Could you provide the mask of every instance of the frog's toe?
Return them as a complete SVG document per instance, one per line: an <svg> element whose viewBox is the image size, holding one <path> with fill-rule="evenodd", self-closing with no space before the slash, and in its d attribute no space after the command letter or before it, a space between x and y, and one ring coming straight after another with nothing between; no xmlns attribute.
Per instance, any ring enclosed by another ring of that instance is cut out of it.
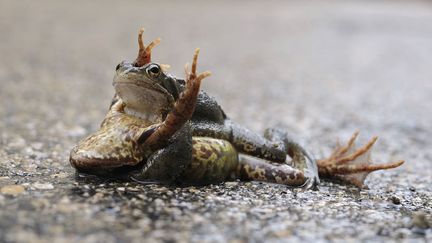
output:
<svg viewBox="0 0 432 243"><path fill-rule="evenodd" d="M186 63L185 67L186 85L189 86L200 84L201 81L205 78L211 75L211 72L207 71L197 74L197 67L198 57L200 50L199 48L196 48L194 54L191 68L189 71L189 63Z"/></svg>
<svg viewBox="0 0 432 243"><path fill-rule="evenodd" d="M145 46L143 42L143 38L144 28L139 29L138 40L139 47L138 56L135 61L135 66L140 67L151 62L151 52L154 47L160 43L160 38L154 39L151 43L146 46Z"/></svg>
<svg viewBox="0 0 432 243"><path fill-rule="evenodd" d="M316 175L312 175L309 177L306 176L307 178L304 184L301 186L300 187L307 190L308 189L318 190L320 181L318 176ZM307 174L309 173L304 173Z"/></svg>
<svg viewBox="0 0 432 243"><path fill-rule="evenodd" d="M360 188L365 188L364 182L369 173L379 170L395 168L403 164L404 160L381 164L373 164L371 157L372 148L378 137L373 137L367 144L360 148L356 148L355 144L355 140L358 136L358 132L355 132L351 138L345 146L338 146L330 156L326 159L317 160L319 175L324 178L337 179L354 185Z"/></svg>
<svg viewBox="0 0 432 243"><path fill-rule="evenodd" d="M306 189L317 189L320 182L318 174L318 170L316 160L311 157L304 149L303 153L305 161L305 167L303 170L307 180L303 186L302 187Z"/></svg>

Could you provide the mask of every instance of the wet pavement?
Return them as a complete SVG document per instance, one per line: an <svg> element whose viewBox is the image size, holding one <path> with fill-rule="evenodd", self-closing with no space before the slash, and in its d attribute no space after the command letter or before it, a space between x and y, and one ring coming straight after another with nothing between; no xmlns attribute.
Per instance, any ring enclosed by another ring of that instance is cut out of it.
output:
<svg viewBox="0 0 432 243"><path fill-rule="evenodd" d="M308 241L432 241L432 149L428 138L432 138L432 10L430 2L402 1L334 1L298 2L271 1L267 2L219 1L214 3L193 1L171 3L103 1L98 2L16 1L0 0L0 242L101 242L184 241L205 242L228 241L233 242L273 240ZM136 32L142 26L146 27L145 40L161 37L163 42L154 50L153 60L171 65L171 72L182 77L184 64L191 59L195 47L201 47L200 70L212 70L213 76L205 81L203 88L217 98L231 119L257 131L276 126L286 130L318 158L329 155L338 138L345 141L354 130L360 130L362 143L375 134L380 136L373 155L377 163L405 159L406 163L398 169L373 173L368 179L369 191L325 181L318 191L298 191L279 185L250 182L229 182L219 185L180 188L156 185L142 185L75 174L68 161L69 151L79 139L97 129L109 105L113 92L111 84L114 68L120 60L136 58Z"/></svg>

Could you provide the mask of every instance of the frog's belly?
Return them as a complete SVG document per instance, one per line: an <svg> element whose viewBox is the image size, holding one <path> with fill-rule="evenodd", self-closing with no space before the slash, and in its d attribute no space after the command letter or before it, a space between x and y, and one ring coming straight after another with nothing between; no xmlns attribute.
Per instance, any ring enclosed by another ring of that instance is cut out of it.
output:
<svg viewBox="0 0 432 243"><path fill-rule="evenodd" d="M179 178L181 182L193 184L205 184L216 183L224 181L234 174L238 164L238 153L231 143L225 140L217 139L206 137L193 137L192 142L193 146L192 153L192 161L186 168Z"/></svg>

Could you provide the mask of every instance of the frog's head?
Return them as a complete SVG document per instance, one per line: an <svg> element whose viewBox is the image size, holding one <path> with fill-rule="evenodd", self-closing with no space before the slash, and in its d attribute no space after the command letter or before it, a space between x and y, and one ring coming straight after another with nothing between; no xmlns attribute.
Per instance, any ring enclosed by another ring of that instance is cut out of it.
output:
<svg viewBox="0 0 432 243"><path fill-rule="evenodd" d="M180 93L178 81L172 76L166 72L165 66L150 61L152 48L159 43L159 39L155 40L146 47L144 47L142 39L143 28L139 34L138 40L140 48L137 59L133 62L124 61L117 65L116 69L116 73L114 77L113 84L117 93L124 102L128 110L141 117L158 117L162 116L171 109L174 103L178 98Z"/></svg>

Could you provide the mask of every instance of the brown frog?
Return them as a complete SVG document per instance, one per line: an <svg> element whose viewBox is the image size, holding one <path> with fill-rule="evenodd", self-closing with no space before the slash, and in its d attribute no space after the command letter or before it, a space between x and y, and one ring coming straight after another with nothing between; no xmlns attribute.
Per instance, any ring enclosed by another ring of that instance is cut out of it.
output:
<svg viewBox="0 0 432 243"><path fill-rule="evenodd" d="M116 91L109 110L99 130L82 140L71 151L70 162L78 171L101 175L120 177L141 182L155 182L185 184L204 184L217 183L234 179L262 181L306 188L315 187L319 182L319 177L335 178L364 188L364 180L369 173L376 170L399 167L404 161L375 165L371 164L370 151L376 139L375 137L363 147L355 149L354 142L358 134L356 132L345 146L339 146L329 158L316 161L299 145L290 138L287 133L279 129L267 129L263 136L255 133L229 119L223 110L214 99L200 89L201 81L210 75L210 72L197 73L198 48L195 52L191 67L185 66L186 74L185 80L173 77L166 70L166 66L151 61L151 49L159 43L159 38L145 47L142 39L143 29L138 34L139 51L137 59L133 62L123 61L116 68L113 84Z"/></svg>

